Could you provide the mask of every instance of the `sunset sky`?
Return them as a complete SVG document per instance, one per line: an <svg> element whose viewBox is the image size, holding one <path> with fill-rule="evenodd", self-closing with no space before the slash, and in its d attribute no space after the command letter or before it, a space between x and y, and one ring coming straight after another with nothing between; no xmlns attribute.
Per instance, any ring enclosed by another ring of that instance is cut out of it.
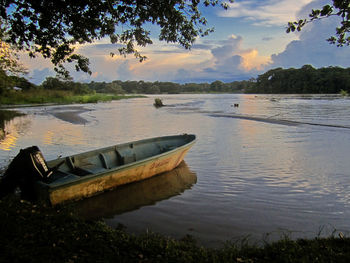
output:
<svg viewBox="0 0 350 263"><path fill-rule="evenodd" d="M350 47L344 47L340 48L329 44L326 39L335 33L338 18L330 18L308 24L300 33L286 33L287 22L302 18L306 18L312 9L321 7L331 1L327 0L237 0L226 11L218 7L201 8L201 11L208 21L208 25L215 27L215 32L206 37L198 39L191 50L187 50L176 44L168 44L157 40L157 29L153 30L154 44L139 50L149 58L145 62L141 63L131 55L126 58L120 56L110 57L110 52L116 51L116 47L110 44L107 39L91 44L78 47L78 52L90 58L92 75L70 71L75 80L83 82L123 80L170 81L182 83L193 82L211 82L217 80L228 82L239 80L248 79L276 67L291 68L289 67L299 68L308 63L316 68L332 66L350 67ZM42 59L30 59L25 55L21 55L22 61L30 70L29 79L38 85L48 76L55 76L54 72L49 61Z"/></svg>

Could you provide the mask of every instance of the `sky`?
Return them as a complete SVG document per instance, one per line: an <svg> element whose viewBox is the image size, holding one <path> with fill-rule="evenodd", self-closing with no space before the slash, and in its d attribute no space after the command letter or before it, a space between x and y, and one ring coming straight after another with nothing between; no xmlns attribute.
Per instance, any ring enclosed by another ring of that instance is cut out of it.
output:
<svg viewBox="0 0 350 263"><path fill-rule="evenodd" d="M247 80L274 68L299 68L306 64L318 68L331 66L350 67L350 47L337 47L328 43L326 39L335 34L335 30L339 22L339 18L333 17L307 24L301 32L286 34L287 23L302 18L307 18L312 9L319 8L332 1L325 0L236 0L227 10L217 7L211 7L201 8L202 14L207 18L209 27L214 27L216 31L208 36L197 39L191 50L187 50L179 45L157 41L157 34L152 35L153 44L139 49L143 55L148 56L147 60L141 63L132 55L126 57L118 56L110 57L110 52L116 52L117 47L110 44L107 39L78 47L77 52L86 56L90 59L91 75L71 70L71 75L75 80L80 82L121 80L168 81L183 83L195 82L199 83L216 81L231 82L237 80ZM42 58L30 59L27 55L21 54L21 61L29 70L28 78L34 83L39 84L49 76L55 76L51 62Z"/></svg>

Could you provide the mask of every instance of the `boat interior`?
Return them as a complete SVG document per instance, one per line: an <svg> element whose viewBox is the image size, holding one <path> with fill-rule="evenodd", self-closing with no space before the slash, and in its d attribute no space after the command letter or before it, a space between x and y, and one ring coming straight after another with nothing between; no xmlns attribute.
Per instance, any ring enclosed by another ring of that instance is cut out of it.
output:
<svg viewBox="0 0 350 263"><path fill-rule="evenodd" d="M157 140L148 142L147 140L114 146L88 152L62 158L49 162L48 161L49 168L59 164L59 168L49 177L47 184L53 182L60 178L70 175L71 179L78 178L89 175L102 173L112 169L158 155L172 150L190 142L194 138L185 140L175 136L170 138L167 140Z"/></svg>

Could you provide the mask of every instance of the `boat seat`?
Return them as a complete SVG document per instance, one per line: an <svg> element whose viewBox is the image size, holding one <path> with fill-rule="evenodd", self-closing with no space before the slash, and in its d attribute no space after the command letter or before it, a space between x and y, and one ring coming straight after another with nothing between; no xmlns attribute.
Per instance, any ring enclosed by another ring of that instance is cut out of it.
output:
<svg viewBox="0 0 350 263"><path fill-rule="evenodd" d="M102 164L102 166L106 169L110 169L110 168L107 162L105 155L103 153L99 153L99 156L101 160Z"/></svg>
<svg viewBox="0 0 350 263"><path fill-rule="evenodd" d="M118 150L119 149L115 149L115 151L117 159L116 162L117 160L117 165L124 165L125 161L124 163L124 159Z"/></svg>
<svg viewBox="0 0 350 263"><path fill-rule="evenodd" d="M74 161L74 157L66 157L66 162L70 170L69 169L69 173L79 176L84 176L90 174L92 174L92 172L86 169L76 166Z"/></svg>
<svg viewBox="0 0 350 263"><path fill-rule="evenodd" d="M74 170L75 168L74 159L71 157L66 157L66 162L68 166L71 170Z"/></svg>

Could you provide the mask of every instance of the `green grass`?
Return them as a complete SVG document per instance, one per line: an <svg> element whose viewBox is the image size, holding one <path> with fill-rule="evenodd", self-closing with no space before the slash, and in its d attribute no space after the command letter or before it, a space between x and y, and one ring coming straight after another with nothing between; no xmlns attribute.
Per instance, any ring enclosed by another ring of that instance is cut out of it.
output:
<svg viewBox="0 0 350 263"><path fill-rule="evenodd" d="M89 103L106 102L114 100L118 100L123 99L141 97L139 96L127 96L121 95L101 94L97 93L84 95L74 95L72 91L50 90L39 90L23 91L19 92L11 91L7 92L0 97L0 105L13 105L36 104L44 104L49 103L60 104L83 103Z"/></svg>
<svg viewBox="0 0 350 263"><path fill-rule="evenodd" d="M0 122L3 121L7 121L13 119L14 117L26 115L24 114L16 111L10 110L0 110Z"/></svg>
<svg viewBox="0 0 350 263"><path fill-rule="evenodd" d="M0 201L0 262L193 262L197 263L204 262L218 262L222 263L229 262L350 262L350 239L331 237L327 238L303 239L294 241L286 238L274 243L267 243L263 246L254 246L243 242L239 245L227 243L222 247L216 249L199 246L191 236L187 236L180 240L177 240L154 233L146 233L139 236L128 234L122 229L112 229L102 222L88 221L79 218L68 208L59 207L53 208L34 204L11 197Z"/></svg>
<svg viewBox="0 0 350 263"><path fill-rule="evenodd" d="M340 95L345 97L349 96L348 92L345 90L341 89L340 94Z"/></svg>

